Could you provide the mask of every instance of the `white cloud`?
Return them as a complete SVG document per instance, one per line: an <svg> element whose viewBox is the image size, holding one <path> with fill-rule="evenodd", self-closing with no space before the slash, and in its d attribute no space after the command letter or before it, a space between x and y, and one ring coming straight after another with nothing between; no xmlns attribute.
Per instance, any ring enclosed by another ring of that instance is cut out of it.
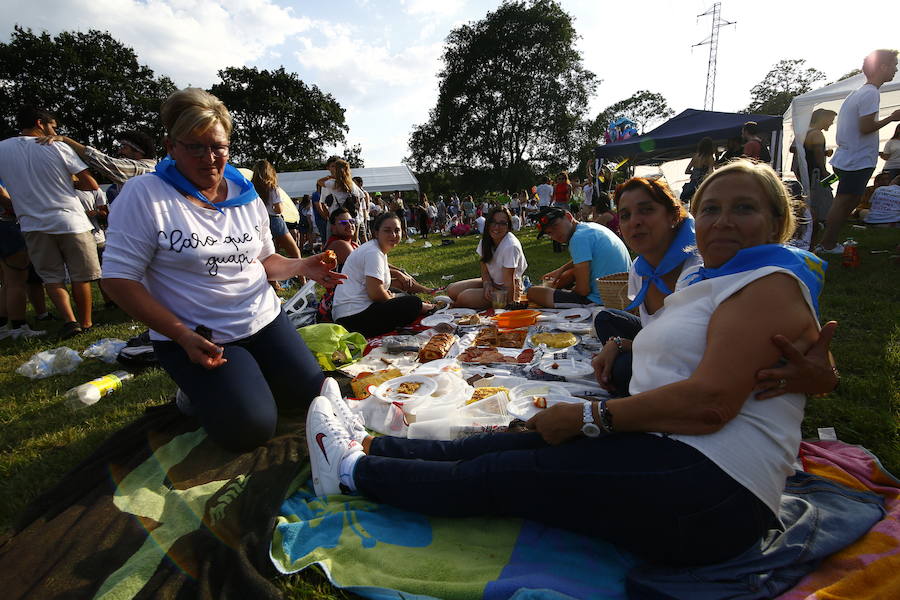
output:
<svg viewBox="0 0 900 600"><path fill-rule="evenodd" d="M455 14L461 10L465 4L465 0L401 0L405 13L412 16L434 16L447 17Z"/></svg>
<svg viewBox="0 0 900 600"><path fill-rule="evenodd" d="M244 65L266 57L270 50L284 43L288 37L308 30L314 25L310 19L294 16L293 10L276 5L272 0L118 0L55 0L37 3L27 0L13 0L0 17L0 30L11 31L14 23L21 23L38 31L45 29L52 35L64 30L100 29L109 31L117 40L135 49L140 61L160 74L169 75L180 87L189 84L208 87L217 80L216 71L227 66Z"/></svg>

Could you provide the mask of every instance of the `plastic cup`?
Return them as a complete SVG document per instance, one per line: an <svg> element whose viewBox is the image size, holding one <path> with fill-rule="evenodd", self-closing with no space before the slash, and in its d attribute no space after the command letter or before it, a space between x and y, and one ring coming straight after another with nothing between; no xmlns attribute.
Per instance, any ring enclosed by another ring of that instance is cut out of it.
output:
<svg viewBox="0 0 900 600"><path fill-rule="evenodd" d="M495 309L501 309L505 307L508 303L508 294L506 290L494 290L492 293L492 307Z"/></svg>

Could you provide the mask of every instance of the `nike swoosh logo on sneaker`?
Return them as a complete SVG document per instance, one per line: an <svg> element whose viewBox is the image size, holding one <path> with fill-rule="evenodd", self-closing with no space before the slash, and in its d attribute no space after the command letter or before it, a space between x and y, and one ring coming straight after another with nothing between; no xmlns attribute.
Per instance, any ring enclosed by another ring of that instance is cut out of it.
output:
<svg viewBox="0 0 900 600"><path fill-rule="evenodd" d="M321 432L316 435L315 439L317 444L321 450L326 461L330 466L330 462L323 444L323 439L328 436Z"/></svg>

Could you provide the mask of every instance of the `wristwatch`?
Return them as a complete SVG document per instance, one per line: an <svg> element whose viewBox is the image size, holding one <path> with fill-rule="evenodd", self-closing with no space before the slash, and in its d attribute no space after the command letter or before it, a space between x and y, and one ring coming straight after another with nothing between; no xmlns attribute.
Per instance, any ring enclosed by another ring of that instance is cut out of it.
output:
<svg viewBox="0 0 900 600"><path fill-rule="evenodd" d="M599 437L603 430L598 425L594 423L592 407L592 402L586 400L583 405L583 421L582 432L585 436L593 438Z"/></svg>
<svg viewBox="0 0 900 600"><path fill-rule="evenodd" d="M616 336L612 338L611 338L614 343L619 351L623 351L623 342L621 337L620 336Z"/></svg>

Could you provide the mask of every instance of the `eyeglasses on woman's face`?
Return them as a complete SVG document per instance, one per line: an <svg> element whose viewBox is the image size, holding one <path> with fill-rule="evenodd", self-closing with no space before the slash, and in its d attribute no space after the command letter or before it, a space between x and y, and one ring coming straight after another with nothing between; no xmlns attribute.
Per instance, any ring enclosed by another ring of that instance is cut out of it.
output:
<svg viewBox="0 0 900 600"><path fill-rule="evenodd" d="M175 140L177 144L181 144L182 146L190 156L197 158L208 156L210 152L217 157L227 157L229 154L229 145L223 144L215 144L211 145L192 143L185 143L179 140Z"/></svg>
<svg viewBox="0 0 900 600"><path fill-rule="evenodd" d="M493 221L493 220L488 224L491 226L504 227L508 227L510 226L509 222L505 220L501 221Z"/></svg>

